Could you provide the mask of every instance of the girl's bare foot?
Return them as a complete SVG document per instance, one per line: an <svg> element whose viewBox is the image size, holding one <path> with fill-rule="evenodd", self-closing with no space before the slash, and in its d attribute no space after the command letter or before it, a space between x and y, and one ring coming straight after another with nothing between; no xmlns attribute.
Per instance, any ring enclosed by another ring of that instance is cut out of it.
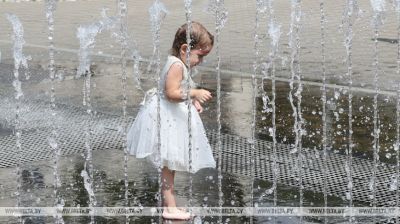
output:
<svg viewBox="0 0 400 224"><path fill-rule="evenodd" d="M183 208L171 207L166 207L163 212L162 217L165 219L182 220L189 220L191 216L190 217L190 213L185 211Z"/></svg>

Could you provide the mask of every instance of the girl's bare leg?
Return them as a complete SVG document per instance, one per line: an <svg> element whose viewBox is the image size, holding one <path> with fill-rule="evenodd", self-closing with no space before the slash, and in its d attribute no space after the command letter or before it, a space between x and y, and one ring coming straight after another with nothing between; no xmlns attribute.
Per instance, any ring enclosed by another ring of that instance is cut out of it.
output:
<svg viewBox="0 0 400 224"><path fill-rule="evenodd" d="M175 171L171 170L170 171L167 167L163 167L162 172L161 178L162 184L162 196L163 206L168 207L176 207L176 203L174 193L174 181Z"/></svg>
<svg viewBox="0 0 400 224"><path fill-rule="evenodd" d="M177 208L176 206L176 202L174 192L174 181L175 171L171 170L170 171L167 167L163 167L161 176L162 180L162 189L161 189L163 205L166 209L163 214L163 217L169 219L180 219L185 220L190 218L190 214Z"/></svg>

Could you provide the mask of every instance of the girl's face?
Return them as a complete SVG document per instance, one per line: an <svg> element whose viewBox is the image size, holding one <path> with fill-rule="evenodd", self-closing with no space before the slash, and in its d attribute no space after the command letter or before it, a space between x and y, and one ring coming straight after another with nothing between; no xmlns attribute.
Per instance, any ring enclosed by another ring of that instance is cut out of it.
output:
<svg viewBox="0 0 400 224"><path fill-rule="evenodd" d="M202 49L200 48L191 50L190 55L190 66L192 67L196 66L201 63L202 63L204 57L208 55L211 49L211 47L206 47L208 48Z"/></svg>
<svg viewBox="0 0 400 224"><path fill-rule="evenodd" d="M212 48L212 46L206 46L202 48L195 48L190 51L190 67L192 67L196 66L202 62L204 57L208 55ZM185 52L181 52L184 54L181 54L181 59L186 65L187 63L186 54L186 50Z"/></svg>

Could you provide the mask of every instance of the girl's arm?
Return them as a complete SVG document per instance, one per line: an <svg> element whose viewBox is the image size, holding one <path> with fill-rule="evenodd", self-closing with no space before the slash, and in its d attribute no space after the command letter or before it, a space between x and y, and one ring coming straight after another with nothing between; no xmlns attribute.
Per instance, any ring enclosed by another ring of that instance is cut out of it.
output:
<svg viewBox="0 0 400 224"><path fill-rule="evenodd" d="M183 93L181 87L181 82L183 78L183 68L181 64L179 63L174 63L170 68L168 72L165 84L165 92L166 96L170 101L177 102L181 102L185 100L183 96ZM189 93L191 98L195 99L202 103L211 99L211 94L209 91L202 89L190 89Z"/></svg>
<svg viewBox="0 0 400 224"><path fill-rule="evenodd" d="M184 101L182 94L182 91L180 87L181 82L183 78L183 66L179 63L176 63L172 64L169 70L166 78L165 87L165 94L167 98L171 101L176 102L180 102Z"/></svg>

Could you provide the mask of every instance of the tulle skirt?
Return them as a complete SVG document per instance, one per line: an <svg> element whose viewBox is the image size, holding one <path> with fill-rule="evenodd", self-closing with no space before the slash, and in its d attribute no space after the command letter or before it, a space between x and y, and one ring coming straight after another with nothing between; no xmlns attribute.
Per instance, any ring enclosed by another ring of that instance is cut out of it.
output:
<svg viewBox="0 0 400 224"><path fill-rule="evenodd" d="M136 158L148 158L156 167L165 166L172 170L189 172L189 143L188 120L188 108L186 102L176 103L167 101L166 99L161 98L160 103L160 122L158 126L157 122L157 96L153 94L141 108L127 134L127 145L129 154L136 156ZM191 145L192 173L196 172L200 169L208 167L215 168L215 161L200 117L195 107L191 105ZM160 152L158 149L158 128L160 131ZM160 130L158 127L160 124Z"/></svg>

